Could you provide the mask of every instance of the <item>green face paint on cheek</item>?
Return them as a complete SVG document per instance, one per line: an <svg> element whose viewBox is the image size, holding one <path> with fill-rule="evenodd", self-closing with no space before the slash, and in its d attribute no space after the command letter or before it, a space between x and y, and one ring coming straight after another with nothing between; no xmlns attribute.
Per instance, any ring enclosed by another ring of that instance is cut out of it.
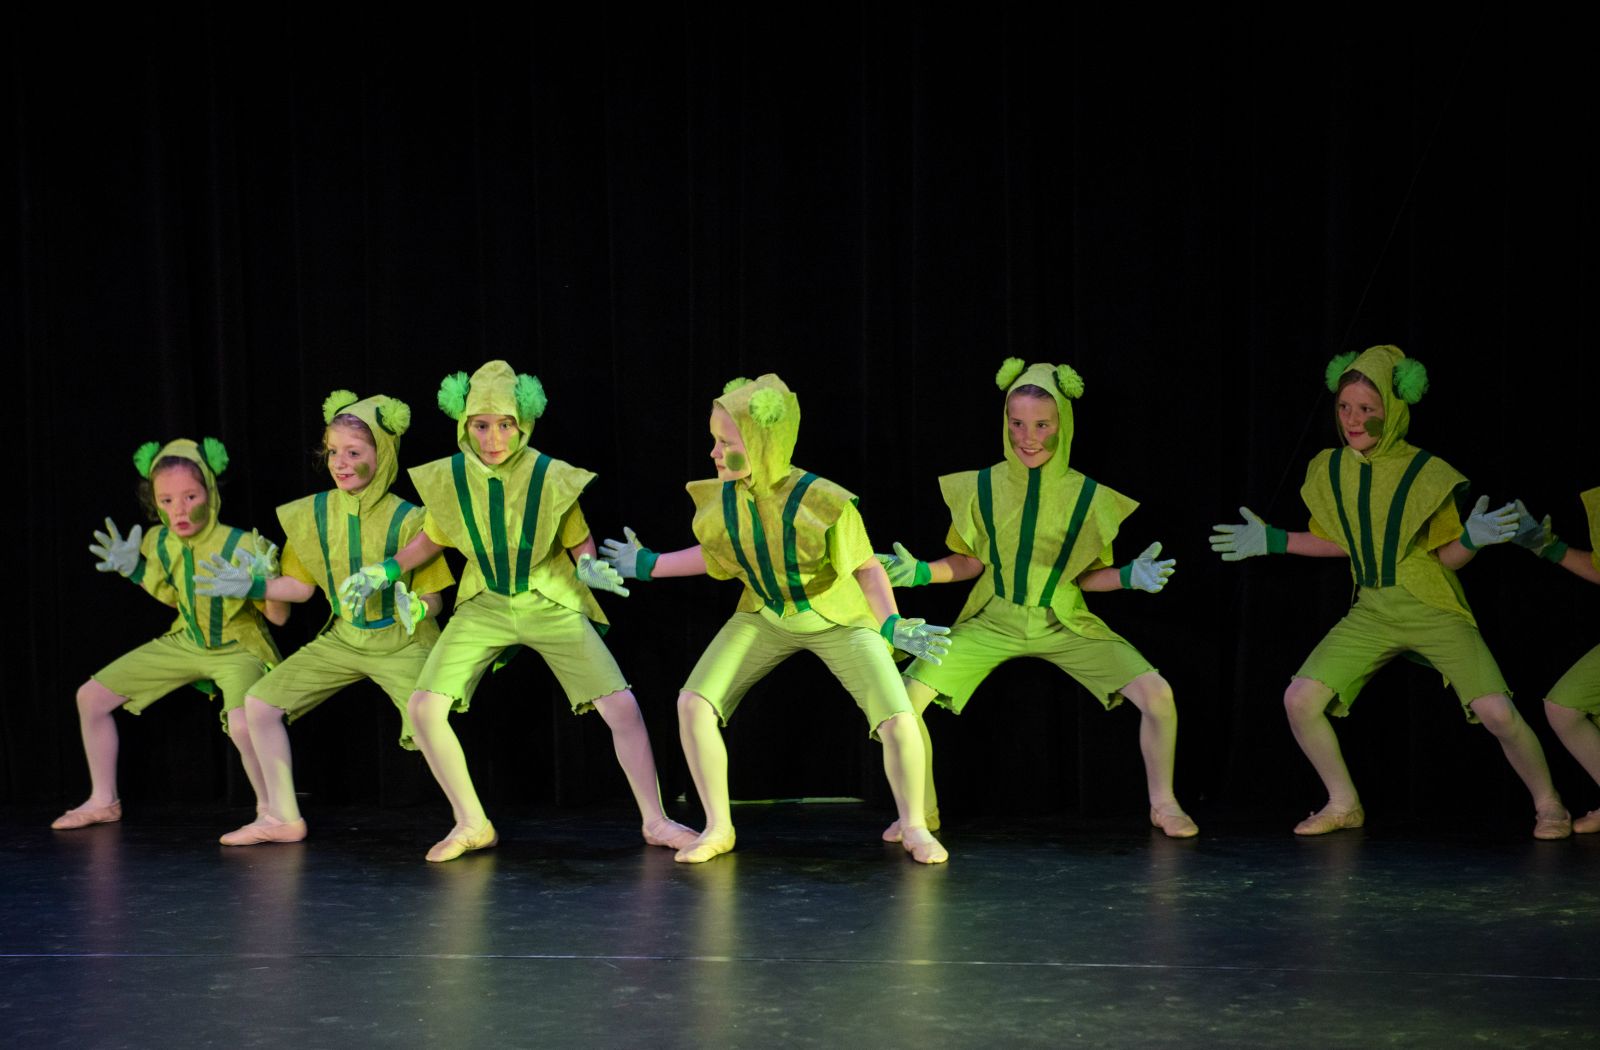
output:
<svg viewBox="0 0 1600 1050"><path fill-rule="evenodd" d="M748 462L744 453L736 450L729 450L724 457L724 469L735 473L744 471L748 467Z"/></svg>
<svg viewBox="0 0 1600 1050"><path fill-rule="evenodd" d="M191 508L189 515L189 520L197 527L203 526L208 522L210 515L210 511L209 504L198 504Z"/></svg>
<svg viewBox="0 0 1600 1050"><path fill-rule="evenodd" d="M1059 433L1053 433L1046 438L1043 444L1044 448L1052 452L1056 450L1060 443L1060 437Z"/></svg>
<svg viewBox="0 0 1600 1050"><path fill-rule="evenodd" d="M359 463L354 466L354 472L359 479L368 480L372 473L372 468L369 464Z"/></svg>
<svg viewBox="0 0 1600 1050"><path fill-rule="evenodd" d="M1372 416L1367 418L1364 423L1364 428L1366 433L1375 438L1381 439L1385 432L1385 421L1383 417Z"/></svg>

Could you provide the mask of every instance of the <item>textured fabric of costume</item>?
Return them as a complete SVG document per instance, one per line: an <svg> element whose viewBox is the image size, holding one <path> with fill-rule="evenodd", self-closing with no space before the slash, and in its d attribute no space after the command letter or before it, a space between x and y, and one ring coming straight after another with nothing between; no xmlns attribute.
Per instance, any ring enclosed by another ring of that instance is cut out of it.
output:
<svg viewBox="0 0 1600 1050"><path fill-rule="evenodd" d="M738 608L742 613L766 609L780 617L812 609L834 624L874 629L879 626L853 574L873 554L851 492L790 463L801 417L797 398L776 375L769 374L731 390L715 400L737 424L752 469L748 477L730 482L713 479L690 482L686 487L696 508L692 527L711 577L740 580L744 585ZM782 414L767 424L752 415L751 400L763 398Z"/></svg>
<svg viewBox="0 0 1600 1050"><path fill-rule="evenodd" d="M1442 460L1404 441L1409 425L1409 406L1394 391L1393 374L1404 353L1394 346L1376 346L1365 351L1348 367L1369 379L1378 390L1384 406L1384 430L1376 445L1364 454L1347 446L1323 451L1311 460L1301 494L1311 513L1310 532L1339 545L1348 555L1357 587L1400 586L1427 605L1474 620L1455 573L1430 552L1458 538L1463 530L1456 499L1467 479Z"/></svg>
<svg viewBox="0 0 1600 1050"><path fill-rule="evenodd" d="M589 534L577 501L595 475L539 452L526 444L535 420L520 411L514 395L516 375L507 363L493 360L471 376L466 409L456 423L459 454L411 469L409 474L427 509L426 531L438 543L461 550L468 562L456 597L458 606L485 590L508 597L532 590L602 626L608 622L588 587L579 580L566 550ZM517 446L501 464L483 464L468 429L470 417L481 414L506 415L518 420Z"/></svg>

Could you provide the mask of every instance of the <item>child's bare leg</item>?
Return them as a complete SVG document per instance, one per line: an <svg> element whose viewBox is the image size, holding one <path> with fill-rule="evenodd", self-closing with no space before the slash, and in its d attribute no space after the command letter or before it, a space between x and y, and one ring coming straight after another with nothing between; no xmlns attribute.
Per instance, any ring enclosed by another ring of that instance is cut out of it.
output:
<svg viewBox="0 0 1600 1050"><path fill-rule="evenodd" d="M667 818L661 801L657 773L647 729L632 691L623 690L595 700L595 707L612 732L614 749L620 766L627 778L641 815L643 836L647 844L682 849L695 840L696 836L692 830Z"/></svg>
<svg viewBox="0 0 1600 1050"><path fill-rule="evenodd" d="M267 809L267 797L260 764L254 749L244 708L240 706L227 712L226 718L228 735L238 751L243 769L254 794L256 811L259 816Z"/></svg>
<svg viewBox="0 0 1600 1050"><path fill-rule="evenodd" d="M456 823L450 833L430 850L426 858L432 861L451 860L470 850L485 848L495 845L498 839L475 791L460 743L448 720L452 704L450 698L437 693L418 690L408 700L408 714L413 726L414 739L450 803Z"/></svg>
<svg viewBox="0 0 1600 1050"><path fill-rule="evenodd" d="M1150 671L1138 676L1119 691L1141 712L1140 747L1146 771L1151 823L1170 837L1186 838L1198 835L1198 827L1177 802L1173 788L1173 779L1178 718L1170 684L1156 672Z"/></svg>
<svg viewBox="0 0 1600 1050"><path fill-rule="evenodd" d="M57 818L51 826L59 830L82 828L95 823L113 822L120 819L121 812L116 780L119 742L113 711L128 701L91 678L79 688L76 698L80 721L80 730L91 783L91 793L86 801Z"/></svg>
<svg viewBox="0 0 1600 1050"><path fill-rule="evenodd" d="M700 863L733 849L736 838L731 815L727 776L727 750L721 734L718 714L708 701L696 693L683 690L678 699L680 741L706 817L705 830L687 846L679 850L674 859L686 863Z"/></svg>
<svg viewBox="0 0 1600 1050"><path fill-rule="evenodd" d="M937 831L940 825L936 789L934 781L931 740L924 717L925 711L935 696L935 690L916 679L904 678L904 684L916 718L924 752L924 806L927 828L931 831ZM902 840L900 819L896 819L882 834L883 841L898 842Z"/></svg>
<svg viewBox="0 0 1600 1050"><path fill-rule="evenodd" d="M920 863L942 863L948 859L948 853L926 827L923 787L927 771L921 736L914 727L921 721L912 711L890 716L877 726L877 732L882 744L884 767L898 810L902 846Z"/></svg>
<svg viewBox="0 0 1600 1050"><path fill-rule="evenodd" d="M1295 827L1296 834L1315 835L1361 826L1364 816L1357 792L1344 761L1337 737L1326 714L1327 706L1333 698L1333 691L1324 684L1308 678L1294 678L1285 692L1284 703L1290 726L1297 742L1323 782L1328 794L1328 803Z"/></svg>
<svg viewBox="0 0 1600 1050"><path fill-rule="evenodd" d="M275 842L298 842L306 837L307 829L298 809L293 787L291 761L283 711L248 695L244 707L229 715L242 714L249 725L249 740L259 767L263 794L256 820L222 836L220 840L223 845L242 846Z"/></svg>
<svg viewBox="0 0 1600 1050"><path fill-rule="evenodd" d="M1545 700L1544 704L1547 720L1563 744L1596 783L1600 785L1600 727L1584 712ZM1600 808L1584 816L1573 821L1573 831L1580 833L1600 833Z"/></svg>
<svg viewBox="0 0 1600 1050"><path fill-rule="evenodd" d="M1544 839L1566 838L1573 832L1571 819L1554 787L1542 749L1532 729L1505 694L1492 694L1474 699L1469 705L1482 723L1499 741L1508 760L1531 794L1536 810L1534 837Z"/></svg>

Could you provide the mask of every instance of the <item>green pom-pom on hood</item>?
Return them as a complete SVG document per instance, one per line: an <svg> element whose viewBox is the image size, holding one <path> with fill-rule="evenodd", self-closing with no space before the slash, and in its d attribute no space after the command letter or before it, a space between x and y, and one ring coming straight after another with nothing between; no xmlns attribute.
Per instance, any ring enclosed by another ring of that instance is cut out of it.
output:
<svg viewBox="0 0 1600 1050"><path fill-rule="evenodd" d="M1003 362L996 374L995 381L999 389L1008 391L1027 366L1020 357L1008 357Z"/></svg>
<svg viewBox="0 0 1600 1050"><path fill-rule="evenodd" d="M149 479L152 466L161 447L161 443L154 441L147 441L139 446L133 456L133 462L140 477L145 479Z"/></svg>
<svg viewBox="0 0 1600 1050"><path fill-rule="evenodd" d="M1396 365L1394 375L1395 390L1399 397L1409 405L1418 403L1428 388L1428 377L1426 367L1419 361L1409 358L1404 358Z"/></svg>
<svg viewBox="0 0 1600 1050"><path fill-rule="evenodd" d="M325 425L331 423L334 417L359 400L358 396L354 392L344 389L339 389L331 392L324 400L322 407L322 417Z"/></svg>
<svg viewBox="0 0 1600 1050"><path fill-rule="evenodd" d="M785 481L790 473L793 451L797 442L800 414L798 398L776 374L765 374L752 381L730 385L713 403L728 413L738 428L752 472L745 482L758 497L766 494Z"/></svg>
<svg viewBox="0 0 1600 1050"><path fill-rule="evenodd" d="M437 396L437 403L442 412L451 419L459 422L464 416L469 383L469 377L463 370L447 376L442 380Z"/></svg>
<svg viewBox="0 0 1600 1050"><path fill-rule="evenodd" d="M769 428L783 419L787 407L784 396L776 390L768 388L756 391L750 398L749 409L751 417L764 428Z"/></svg>
<svg viewBox="0 0 1600 1050"><path fill-rule="evenodd" d="M1059 424L1055 451L1040 469L1054 473L1065 473L1069 468L1069 455L1074 432L1074 425L1071 399L1082 395L1084 387L1082 376L1069 366L1046 363L1037 363L1013 369L1013 363L1021 365L1020 359L1009 358L996 378L1010 374L1010 382L1004 385L1006 399L1002 407L1002 445L1006 461L1012 469L1026 472L1027 468L1017 456L1011 444L1009 428L1010 400L1014 392L1022 387L1029 386L1042 390L1056 402Z"/></svg>
<svg viewBox="0 0 1600 1050"><path fill-rule="evenodd" d="M1327 387L1330 391L1336 391L1340 380L1345 372L1349 370L1352 363L1357 359L1358 355L1354 350L1336 356L1330 360L1325 370L1325 380Z"/></svg>
<svg viewBox="0 0 1600 1050"><path fill-rule="evenodd" d="M1073 399L1080 398L1084 391L1084 382L1080 374L1069 365L1064 364L1057 366L1055 373L1056 387L1067 397Z"/></svg>
<svg viewBox="0 0 1600 1050"><path fill-rule="evenodd" d="M380 397L375 412L380 427L392 435L398 438L409 430L412 419L412 413L408 404L393 397Z"/></svg>
<svg viewBox="0 0 1600 1050"><path fill-rule="evenodd" d="M519 374L516 379L514 391L514 398L518 408L517 416L519 420L536 420L542 417L548 402L542 383L534 376L527 374Z"/></svg>
<svg viewBox="0 0 1600 1050"><path fill-rule="evenodd" d="M735 390L752 382L748 377L736 377L724 384L722 394L728 394Z"/></svg>
<svg viewBox="0 0 1600 1050"><path fill-rule="evenodd" d="M1343 375L1352 371L1361 374L1378 391L1384 407L1385 421L1377 444L1365 454L1368 459L1374 459L1388 452L1404 441L1409 429L1410 418L1409 405L1421 397L1427 386L1427 373L1421 363L1407 357L1398 346L1386 344L1371 347L1360 353L1333 377L1331 387L1336 390ZM1329 364L1327 372L1331 375L1336 365L1346 357L1342 355Z"/></svg>
<svg viewBox="0 0 1600 1050"><path fill-rule="evenodd" d="M214 475L219 475L227 470L229 458L226 448L220 440L213 437L205 437L200 446L206 463L210 468Z"/></svg>

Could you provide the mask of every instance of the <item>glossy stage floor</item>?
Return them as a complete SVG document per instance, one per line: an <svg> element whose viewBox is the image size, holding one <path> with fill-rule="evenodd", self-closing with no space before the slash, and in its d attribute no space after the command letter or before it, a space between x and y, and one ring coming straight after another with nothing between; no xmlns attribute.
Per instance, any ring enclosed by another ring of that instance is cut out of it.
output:
<svg viewBox="0 0 1600 1050"><path fill-rule="evenodd" d="M704 866L675 865L670 851L643 846L622 811L502 814L500 847L441 866L422 862L442 814L427 810L311 812L312 836L305 844L226 849L213 842L241 813L132 806L124 823L59 834L42 826L53 813L17 806L0 813L0 1039L10 1047L629 1047L1392 1046L1600 1046L1600 835L1539 844L1521 826L1435 831L1400 822L1303 841L1280 827L1198 812L1204 836L1180 843L1131 821L1034 820L946 827L951 864L925 869L876 839L884 814L860 805L740 806L740 849Z"/></svg>

